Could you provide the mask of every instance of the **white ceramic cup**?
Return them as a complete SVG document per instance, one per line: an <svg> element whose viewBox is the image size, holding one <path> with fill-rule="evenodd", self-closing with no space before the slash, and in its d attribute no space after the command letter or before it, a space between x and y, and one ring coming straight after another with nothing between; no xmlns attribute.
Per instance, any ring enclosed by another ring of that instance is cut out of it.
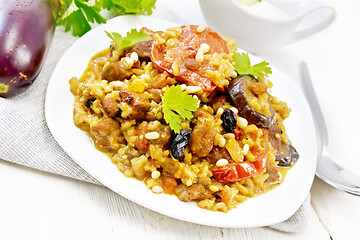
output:
<svg viewBox="0 0 360 240"><path fill-rule="evenodd" d="M200 5L205 19L209 27L218 32L223 36L234 38L237 42L240 48L253 53L266 53L278 50L282 46L301 39L317 32L328 26L335 19L336 13L334 9L317 0L264 0L250 7L239 4L236 0L199 0ZM307 27L298 31L297 27L301 21L307 22Z"/></svg>

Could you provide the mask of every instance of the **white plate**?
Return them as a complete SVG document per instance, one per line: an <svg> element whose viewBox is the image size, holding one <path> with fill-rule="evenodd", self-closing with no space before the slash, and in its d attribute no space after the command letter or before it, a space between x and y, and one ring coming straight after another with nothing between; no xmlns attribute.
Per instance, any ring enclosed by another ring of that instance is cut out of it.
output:
<svg viewBox="0 0 360 240"><path fill-rule="evenodd" d="M47 91L45 107L46 118L50 131L63 149L71 156L74 161L90 174L106 186L124 197L145 207L174 218L205 225L224 227L250 227L270 225L283 221L292 216L301 205L308 194L315 174L316 158L316 152L315 131L311 114L308 106L302 94L290 78L274 68L270 79L274 82L273 94L286 101L292 109L290 118L286 120L286 125L289 136L300 155L298 163L289 171L283 184L271 191L246 201L227 213L209 211L200 208L194 203L187 203L180 201L177 197L164 194L154 194L142 182L132 178L126 178L116 167L106 155L95 149L87 134L75 126L73 120L73 110L74 98L69 89L69 79L74 76L79 77L83 74L91 57L100 51L109 46L110 40L103 30L118 32L124 34L132 28L139 29L144 26L156 30L163 30L176 24L153 18L141 16L122 16L113 19L87 33L69 48L57 65L50 80Z"/></svg>

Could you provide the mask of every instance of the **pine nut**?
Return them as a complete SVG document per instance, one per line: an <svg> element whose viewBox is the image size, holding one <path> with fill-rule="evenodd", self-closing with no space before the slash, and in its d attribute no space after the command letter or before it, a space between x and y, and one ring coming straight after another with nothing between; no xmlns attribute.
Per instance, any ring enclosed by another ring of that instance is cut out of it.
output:
<svg viewBox="0 0 360 240"><path fill-rule="evenodd" d="M131 68L132 67L134 63L132 59L128 57L125 57L125 63L127 66L127 67Z"/></svg>
<svg viewBox="0 0 360 240"><path fill-rule="evenodd" d="M151 173L151 177L154 179L158 179L160 177L161 173L158 171L154 171Z"/></svg>
<svg viewBox="0 0 360 240"><path fill-rule="evenodd" d="M226 141L224 137L221 137L219 140L219 145L220 147L224 147L226 143Z"/></svg>
<svg viewBox="0 0 360 240"><path fill-rule="evenodd" d="M237 76L237 72L234 70L232 73L232 78L236 78Z"/></svg>
<svg viewBox="0 0 360 240"><path fill-rule="evenodd" d="M163 192L163 188L159 186L155 185L157 186L153 186L152 189L153 192L158 194Z"/></svg>
<svg viewBox="0 0 360 240"><path fill-rule="evenodd" d="M160 135L159 134L158 132L150 132L145 134L145 138L151 140L158 139Z"/></svg>
<svg viewBox="0 0 360 240"><path fill-rule="evenodd" d="M176 61L174 61L172 65L172 71L174 75L175 76L179 76L180 72L180 68Z"/></svg>
<svg viewBox="0 0 360 240"><path fill-rule="evenodd" d="M196 61L200 62L201 64L204 60L204 54L202 50L203 49L199 49L199 50L196 55L195 57Z"/></svg>
<svg viewBox="0 0 360 240"><path fill-rule="evenodd" d="M219 107L216 113L218 115L222 115L222 114L224 111L224 109L220 107L220 109Z"/></svg>
<svg viewBox="0 0 360 240"><path fill-rule="evenodd" d="M233 111L235 115L238 114L238 109L234 107L232 107L229 109Z"/></svg>
<svg viewBox="0 0 360 240"><path fill-rule="evenodd" d="M197 29L198 34L199 33L202 33L206 28L207 27L203 24L200 24Z"/></svg>
<svg viewBox="0 0 360 240"><path fill-rule="evenodd" d="M200 45L200 49L202 50L204 54L208 52L209 52L210 48L210 46L208 44L204 43Z"/></svg>
<svg viewBox="0 0 360 240"><path fill-rule="evenodd" d="M216 166L220 167L225 166L228 164L228 160L226 159L221 159L216 162Z"/></svg>
<svg viewBox="0 0 360 240"><path fill-rule="evenodd" d="M240 128L244 128L248 126L248 122L245 118L241 117L238 117L237 120L237 124Z"/></svg>
<svg viewBox="0 0 360 240"><path fill-rule="evenodd" d="M247 144L245 144L243 148L243 154L246 155L248 154L249 150L249 145Z"/></svg>
<svg viewBox="0 0 360 240"><path fill-rule="evenodd" d="M187 86L186 89L188 93L194 93L199 91L203 89L202 88L198 86Z"/></svg>
<svg viewBox="0 0 360 240"><path fill-rule="evenodd" d="M138 56L137 52L132 52L130 56L130 58L134 61L132 62L137 62L138 60Z"/></svg>
<svg viewBox="0 0 360 240"><path fill-rule="evenodd" d="M235 135L232 133L227 133L223 135L225 139L235 139Z"/></svg>
<svg viewBox="0 0 360 240"><path fill-rule="evenodd" d="M180 86L182 91L185 91L187 87L187 85L185 84L181 84Z"/></svg>

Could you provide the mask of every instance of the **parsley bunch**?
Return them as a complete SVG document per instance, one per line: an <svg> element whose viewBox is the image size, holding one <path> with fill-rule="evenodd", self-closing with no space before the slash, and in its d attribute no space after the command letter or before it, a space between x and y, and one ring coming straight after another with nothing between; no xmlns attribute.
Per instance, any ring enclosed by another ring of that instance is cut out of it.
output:
<svg viewBox="0 0 360 240"><path fill-rule="evenodd" d="M65 25L65 31L70 31L72 28L72 34L75 36L82 36L91 29L90 23L96 22L100 24L102 23L106 23L106 19L101 15L103 14L102 10L106 10L111 11L116 15L135 14L150 15L155 7L156 0L93 0L90 4L90 0L60 0L60 7L59 16L57 20L57 26L61 25Z"/></svg>

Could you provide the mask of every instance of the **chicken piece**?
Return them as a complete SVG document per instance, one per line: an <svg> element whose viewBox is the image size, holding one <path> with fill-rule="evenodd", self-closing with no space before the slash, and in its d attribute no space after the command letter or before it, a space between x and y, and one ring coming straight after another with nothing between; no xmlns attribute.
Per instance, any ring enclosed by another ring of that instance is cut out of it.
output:
<svg viewBox="0 0 360 240"><path fill-rule="evenodd" d="M152 143L159 145L164 149L167 149L169 147L170 143L171 136L172 136L170 127L168 126L161 125L157 130L156 128L156 132L158 132L160 136L158 139L152 140Z"/></svg>
<svg viewBox="0 0 360 240"><path fill-rule="evenodd" d="M207 157L207 159L210 163L215 165L218 160L221 159L227 159L229 163L230 162L234 162L231 156L226 148L222 148L222 147L215 146Z"/></svg>
<svg viewBox="0 0 360 240"><path fill-rule="evenodd" d="M199 157L204 157L208 155L212 149L214 141L215 133L215 120L214 116L205 110L201 108L195 112L195 117L197 117L197 121L193 130L190 140L189 145L191 150L193 154L197 155Z"/></svg>
<svg viewBox="0 0 360 240"><path fill-rule="evenodd" d="M150 61L151 52L151 48L153 43L153 40L147 40L149 41L145 41L137 43L132 49L131 52L136 52L139 58L139 60L144 61Z"/></svg>
<svg viewBox="0 0 360 240"><path fill-rule="evenodd" d="M203 185L193 185L189 187L183 184L181 184L175 189L175 193L181 201L190 202L188 201L204 199L209 195Z"/></svg>
<svg viewBox="0 0 360 240"><path fill-rule="evenodd" d="M116 117L120 110L120 104L119 106L120 99L116 99L111 97L107 98L106 98L102 101L102 105L105 111L109 117Z"/></svg>
<svg viewBox="0 0 360 240"><path fill-rule="evenodd" d="M132 73L131 69L126 69L120 61L116 61L118 62L111 63L104 69L102 75L102 79L109 81L109 82L114 81L121 81L130 77Z"/></svg>
<svg viewBox="0 0 360 240"><path fill-rule="evenodd" d="M130 119L134 119L138 121L145 119L146 115L147 112L150 107L150 103L148 99L145 97L143 95L128 91L129 90L120 89L120 96L122 101L128 104L129 108L125 111L122 111L121 116L123 118Z"/></svg>
<svg viewBox="0 0 360 240"><path fill-rule="evenodd" d="M120 129L120 125L116 120L109 118L103 118L96 124L90 127L90 133L92 134L95 145L101 150L104 150L114 152L118 150L118 144L116 143L124 143L125 140L121 134Z"/></svg>
<svg viewBox="0 0 360 240"><path fill-rule="evenodd" d="M160 89L155 89L151 88L146 91L151 94L151 97L149 97L149 100L152 100L158 104L162 101L162 93Z"/></svg>

